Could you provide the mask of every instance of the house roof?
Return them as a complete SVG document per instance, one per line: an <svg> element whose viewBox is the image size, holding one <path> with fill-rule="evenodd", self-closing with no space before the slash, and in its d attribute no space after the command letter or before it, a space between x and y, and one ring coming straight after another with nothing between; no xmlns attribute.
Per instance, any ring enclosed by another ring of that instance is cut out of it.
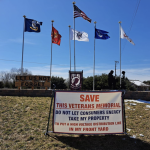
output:
<svg viewBox="0 0 150 150"><path fill-rule="evenodd" d="M137 86L145 86L149 87L150 85L148 85L138 80L131 80L129 81Z"/></svg>

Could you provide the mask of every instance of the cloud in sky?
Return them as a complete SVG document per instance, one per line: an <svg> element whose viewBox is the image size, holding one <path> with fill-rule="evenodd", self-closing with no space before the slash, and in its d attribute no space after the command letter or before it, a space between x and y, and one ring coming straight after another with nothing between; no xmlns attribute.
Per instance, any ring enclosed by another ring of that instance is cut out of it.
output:
<svg viewBox="0 0 150 150"><path fill-rule="evenodd" d="M137 69L134 68L130 69L121 69L126 71L126 77L130 80L138 80L142 81L149 80L150 78L150 68L143 68ZM63 77L63 78L67 79L69 75L69 69L71 68L67 67L60 67L53 65L52 68L52 75L55 76ZM49 76L50 74L50 66L44 66L42 67L31 67L27 68L32 72L33 75L45 75ZM89 67L81 67L76 69L79 71L82 71L83 69L83 75L84 77L93 76L93 68ZM104 68L100 70L98 69L95 70L95 75L102 75L100 74L105 73L107 74L111 71L107 69L105 69ZM120 73L120 70L118 69L117 68L116 73L119 77ZM115 76L115 71L114 74Z"/></svg>
<svg viewBox="0 0 150 150"><path fill-rule="evenodd" d="M150 80L150 67L144 66L131 65L129 69L128 66L123 66L121 70L126 72L125 76L129 79L132 80L139 80L141 81ZM55 76L63 77L63 78L67 79L69 75L69 69L70 69L69 65L65 64L56 64L52 66L52 75ZM50 66L48 65L41 65L40 63L40 67L37 63L38 67L30 67L33 65L28 64L27 63L25 68L26 68L30 71L31 71L33 75L45 75L49 76L50 74ZM16 68L20 68L20 61L19 63L15 61L11 62L8 60L9 61L5 61L1 60L1 67L0 71L6 71L8 72L12 69L10 68L14 68L14 65ZM106 64L101 64L97 66L95 70L95 75L100 75L103 73L108 74L110 71L112 67ZM83 70L83 75L84 77L93 76L93 66L81 66L76 68L78 72ZM116 72L117 76L121 75L120 74L120 70L118 65ZM72 70L73 72L74 68L72 65ZM115 76L115 71L114 74ZM114 71L114 68L113 69Z"/></svg>

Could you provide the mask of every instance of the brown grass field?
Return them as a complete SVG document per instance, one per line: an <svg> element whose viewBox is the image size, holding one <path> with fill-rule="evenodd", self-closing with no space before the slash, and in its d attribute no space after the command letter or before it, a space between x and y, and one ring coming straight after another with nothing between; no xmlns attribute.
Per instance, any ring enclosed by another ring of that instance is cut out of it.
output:
<svg viewBox="0 0 150 150"><path fill-rule="evenodd" d="M135 106L130 106L131 102L127 102L125 106L126 112L126 122L127 128L132 130L127 130L127 135L123 134L119 135L85 135L63 134L59 134L51 133L50 136L45 136L44 134L46 130L47 126L48 117L51 98L39 97L18 97L4 96L0 96L0 150L16 150L21 149L28 150L32 149L39 150L45 150L49 149L56 150L62 149L63 150L120 150L150 150L150 109L145 106L149 104L139 103ZM50 121L49 131L53 129ZM131 138L134 134L137 138ZM145 136L140 136L139 134L143 134ZM52 122L52 115L51 120Z"/></svg>

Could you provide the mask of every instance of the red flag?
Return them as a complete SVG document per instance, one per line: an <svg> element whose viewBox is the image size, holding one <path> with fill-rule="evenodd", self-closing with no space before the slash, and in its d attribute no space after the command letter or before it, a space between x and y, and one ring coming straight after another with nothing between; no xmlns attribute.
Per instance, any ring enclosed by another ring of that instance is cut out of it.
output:
<svg viewBox="0 0 150 150"><path fill-rule="evenodd" d="M51 32L52 39L52 43L54 43L58 45L60 45L61 40L61 36L57 30L53 27L52 28L52 34Z"/></svg>

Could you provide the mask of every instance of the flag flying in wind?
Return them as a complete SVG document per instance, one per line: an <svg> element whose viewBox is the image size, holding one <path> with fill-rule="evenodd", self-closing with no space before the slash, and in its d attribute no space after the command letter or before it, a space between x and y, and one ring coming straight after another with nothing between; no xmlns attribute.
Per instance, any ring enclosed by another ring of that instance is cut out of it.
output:
<svg viewBox="0 0 150 150"><path fill-rule="evenodd" d="M88 16L75 5L74 6L74 18L81 17L86 20L90 22L91 24L91 19L87 17Z"/></svg>
<svg viewBox="0 0 150 150"><path fill-rule="evenodd" d="M97 29L95 27L95 38L98 39L107 39L111 37L109 36L108 35L109 32L103 30Z"/></svg>
<svg viewBox="0 0 150 150"><path fill-rule="evenodd" d="M39 22L35 20L31 19L25 18L25 30L23 31L28 32L40 32L40 25L42 25L42 22Z"/></svg>
<svg viewBox="0 0 150 150"><path fill-rule="evenodd" d="M61 36L57 30L53 27L52 28L51 36L52 38L52 43L54 43L58 45L60 45L61 40Z"/></svg>
<svg viewBox="0 0 150 150"><path fill-rule="evenodd" d="M89 41L88 36L88 34L87 33L82 31L82 32L75 30L75 40L80 41L84 41L88 42ZM74 40L74 29L70 28L70 40Z"/></svg>
<svg viewBox="0 0 150 150"><path fill-rule="evenodd" d="M131 44L135 45L133 41L131 41L133 40L129 38L124 31L120 25L121 37L123 39L127 39Z"/></svg>

